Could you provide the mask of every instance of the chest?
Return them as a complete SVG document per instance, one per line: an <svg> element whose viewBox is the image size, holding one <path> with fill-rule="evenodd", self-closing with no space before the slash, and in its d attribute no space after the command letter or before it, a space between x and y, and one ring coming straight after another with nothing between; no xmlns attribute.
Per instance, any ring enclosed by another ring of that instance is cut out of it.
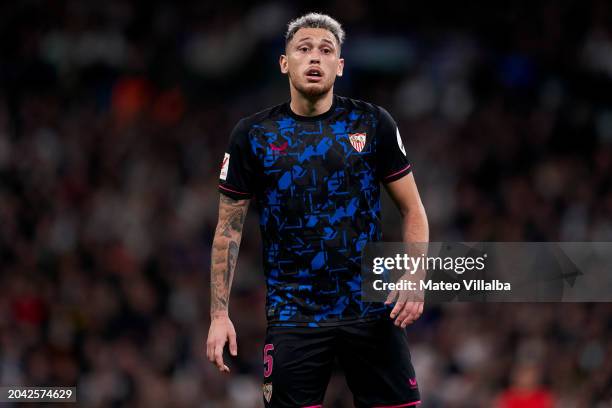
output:
<svg viewBox="0 0 612 408"><path fill-rule="evenodd" d="M360 116L345 116L333 120L305 122L300 122L290 119L260 125L251 136L252 149L258 165L263 171L265 177L277 178L290 172L292 177L305 177L307 172L310 178L328 177L336 173L350 174L365 169L370 171L375 164L374 159L376 150L375 129L373 122Z"/></svg>

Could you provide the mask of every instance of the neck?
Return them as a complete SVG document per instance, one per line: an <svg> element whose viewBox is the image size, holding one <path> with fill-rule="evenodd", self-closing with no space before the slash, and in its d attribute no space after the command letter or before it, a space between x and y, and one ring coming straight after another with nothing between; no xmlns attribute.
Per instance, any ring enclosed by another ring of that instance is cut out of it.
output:
<svg viewBox="0 0 612 408"><path fill-rule="evenodd" d="M316 97L309 98L293 88L291 90L291 96L290 109L296 114L302 116L316 116L326 112L331 108L333 101L333 87L325 94L316 96Z"/></svg>

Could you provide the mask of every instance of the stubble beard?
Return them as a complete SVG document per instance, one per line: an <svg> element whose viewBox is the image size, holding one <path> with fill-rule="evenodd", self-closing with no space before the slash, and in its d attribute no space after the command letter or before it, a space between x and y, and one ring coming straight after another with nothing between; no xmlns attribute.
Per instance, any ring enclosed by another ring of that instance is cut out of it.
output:
<svg viewBox="0 0 612 408"><path fill-rule="evenodd" d="M331 89L333 85L333 81L324 84L316 83L311 85L302 83L298 81L297 83L292 80L289 75L291 83L296 90L307 98L315 98L327 94Z"/></svg>

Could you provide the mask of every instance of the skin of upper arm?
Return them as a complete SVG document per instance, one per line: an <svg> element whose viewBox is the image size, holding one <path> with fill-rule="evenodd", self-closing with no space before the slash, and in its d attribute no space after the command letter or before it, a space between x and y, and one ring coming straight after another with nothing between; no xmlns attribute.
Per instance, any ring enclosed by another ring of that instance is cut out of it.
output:
<svg viewBox="0 0 612 408"><path fill-rule="evenodd" d="M413 174L410 173L399 179L385 185L386 189L398 208L403 218L412 212L421 211L424 213L424 209L416 184Z"/></svg>

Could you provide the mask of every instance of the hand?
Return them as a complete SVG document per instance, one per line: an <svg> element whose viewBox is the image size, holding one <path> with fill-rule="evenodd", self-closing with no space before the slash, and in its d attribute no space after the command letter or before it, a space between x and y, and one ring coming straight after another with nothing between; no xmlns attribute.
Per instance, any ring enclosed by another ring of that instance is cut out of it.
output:
<svg viewBox="0 0 612 408"><path fill-rule="evenodd" d="M210 362L216 365L220 372L230 373L229 367L223 362L223 350L227 341L229 340L229 349L232 356L237 356L237 350L236 333L233 324L226 312L225 314L213 315L212 318L207 341L207 357Z"/></svg>
<svg viewBox="0 0 612 408"><path fill-rule="evenodd" d="M395 320L394 324L399 327L404 328L408 325L416 321L421 315L423 311L424 302L423 301L423 292L419 290L412 291L408 290L394 290L389 293L384 305L392 304L397 298L397 300L390 314L390 318ZM409 275L404 275L408 280L414 282L414 278Z"/></svg>

